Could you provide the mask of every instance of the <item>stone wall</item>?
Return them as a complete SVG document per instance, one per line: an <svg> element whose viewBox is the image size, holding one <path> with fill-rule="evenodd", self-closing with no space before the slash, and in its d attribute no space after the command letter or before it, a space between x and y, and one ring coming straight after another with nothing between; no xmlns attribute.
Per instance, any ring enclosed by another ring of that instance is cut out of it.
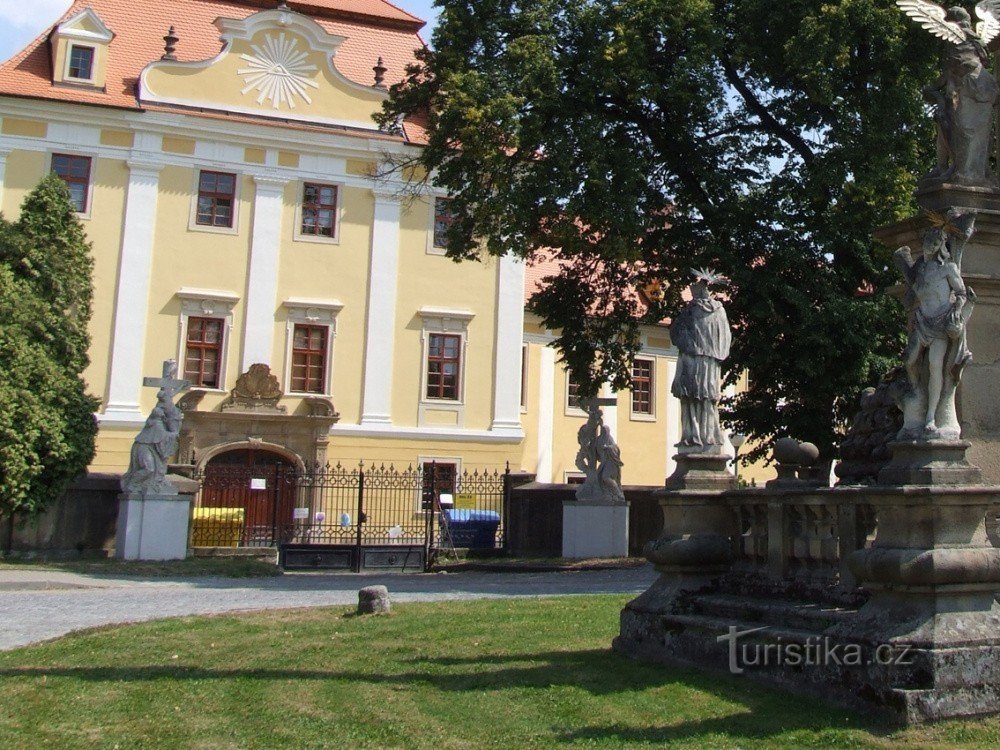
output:
<svg viewBox="0 0 1000 750"><path fill-rule="evenodd" d="M29 519L15 519L11 550L13 555L35 555L51 557L104 556L114 550L120 476L116 474L104 474L92 473L75 481L57 502L51 504L44 513ZM0 538L6 540L9 533L8 521L0 522Z"/></svg>

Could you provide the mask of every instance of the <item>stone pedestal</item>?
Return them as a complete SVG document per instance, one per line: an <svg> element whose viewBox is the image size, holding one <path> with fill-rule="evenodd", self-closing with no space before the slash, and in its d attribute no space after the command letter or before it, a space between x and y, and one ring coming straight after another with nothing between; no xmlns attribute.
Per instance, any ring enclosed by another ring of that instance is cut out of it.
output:
<svg viewBox="0 0 1000 750"><path fill-rule="evenodd" d="M1000 336L995 335L1000 328L1000 191L988 188L975 188L945 184L918 191L917 200L923 208L943 212L953 206L962 209L978 209L975 230L963 254L962 271L964 280L977 294L976 306L967 326L967 341L974 358L965 368L957 393L957 410L963 438L972 444L968 452L969 459L982 469L984 480L990 484L1000 484L1000 400L995 397L995 385L1000 379ZM922 232L928 225L926 220L919 216L879 229L876 234L877 239L892 249L906 245L916 250L922 245Z"/></svg>
<svg viewBox="0 0 1000 750"><path fill-rule="evenodd" d="M185 559L187 555L192 501L197 490L197 483L178 477L170 477L172 483L179 487L179 495L153 495L142 497L120 495L116 535L116 558L124 560L170 560Z"/></svg>
<svg viewBox="0 0 1000 750"><path fill-rule="evenodd" d="M872 663L859 672L848 674L849 681L872 692L908 722L1000 712L1000 608L995 597L1000 588L1000 550L987 538L986 511L1000 500L1000 488L955 483L955 476L975 475L978 470L964 461L964 444L930 441L926 443L895 443L893 462L880 473L880 480L912 473L923 483L873 488L867 498L878 514L877 536L870 548L858 550L848 560L851 570L872 596L856 615L827 633L838 640L860 644L873 654L881 652L899 655L893 663Z"/></svg>
<svg viewBox="0 0 1000 750"><path fill-rule="evenodd" d="M690 453L680 452L675 457L675 472L666 479L665 490L696 490L719 491L730 489L736 486L735 476L728 471L731 458L721 453Z"/></svg>
<svg viewBox="0 0 1000 750"><path fill-rule="evenodd" d="M629 522L629 504L596 504L577 500L563 502L563 521L562 556L569 559L624 557L628 556Z"/></svg>

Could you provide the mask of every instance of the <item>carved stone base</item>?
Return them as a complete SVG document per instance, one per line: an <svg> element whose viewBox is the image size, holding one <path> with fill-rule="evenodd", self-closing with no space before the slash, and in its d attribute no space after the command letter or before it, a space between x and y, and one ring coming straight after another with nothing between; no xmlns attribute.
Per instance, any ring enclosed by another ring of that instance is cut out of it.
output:
<svg viewBox="0 0 1000 750"><path fill-rule="evenodd" d="M736 487L736 477L727 470L731 459L724 454L706 453L679 453L675 456L676 468L674 472L666 481L665 490L709 490L722 491Z"/></svg>
<svg viewBox="0 0 1000 750"><path fill-rule="evenodd" d="M954 485L961 484L972 485L979 484L982 479L980 469L966 461L965 453L971 444L967 441L925 440L895 441L889 444L893 459L878 473L878 485Z"/></svg>

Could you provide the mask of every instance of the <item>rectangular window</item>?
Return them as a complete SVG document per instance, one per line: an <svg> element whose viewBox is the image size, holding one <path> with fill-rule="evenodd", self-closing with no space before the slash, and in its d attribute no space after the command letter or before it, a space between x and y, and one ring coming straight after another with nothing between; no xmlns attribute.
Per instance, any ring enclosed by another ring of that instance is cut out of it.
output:
<svg viewBox="0 0 1000 750"><path fill-rule="evenodd" d="M633 362L632 373L632 412L636 414L653 415L653 370L654 360L636 358Z"/></svg>
<svg viewBox="0 0 1000 750"><path fill-rule="evenodd" d="M574 380L572 374L569 375L567 387L567 408L582 409L580 404L579 383Z"/></svg>
<svg viewBox="0 0 1000 750"><path fill-rule="evenodd" d="M235 197L236 174L208 171L200 171L196 224L200 225L232 228Z"/></svg>
<svg viewBox="0 0 1000 750"><path fill-rule="evenodd" d="M293 333L292 356L291 390L300 393L324 393L326 381L326 363L328 326L296 324Z"/></svg>
<svg viewBox="0 0 1000 750"><path fill-rule="evenodd" d="M186 348L184 377L195 386L210 388L220 388L219 376L222 356L223 330L223 320L214 318L189 317L187 324Z"/></svg>
<svg viewBox="0 0 1000 750"><path fill-rule="evenodd" d="M423 474L422 489L421 510L428 510L432 509L443 492L454 495L457 489L457 464L449 462L436 462L430 463L424 463L422 467Z"/></svg>
<svg viewBox="0 0 1000 750"><path fill-rule="evenodd" d="M458 400L459 396L459 376L461 360L460 348L461 344L461 337L457 335L432 333L428 335L427 378L426 398Z"/></svg>
<svg viewBox="0 0 1000 750"><path fill-rule="evenodd" d="M90 47L74 45L70 46L70 52L68 64L67 77L82 80L91 80L93 76L94 49Z"/></svg>
<svg viewBox="0 0 1000 750"><path fill-rule="evenodd" d="M75 211L79 213L86 213L88 209L88 199L91 165L91 158L87 157L62 154L52 154L52 171L66 182Z"/></svg>
<svg viewBox="0 0 1000 750"><path fill-rule="evenodd" d="M453 221L453 214L451 210L451 203L450 199L437 197L434 201L433 247L443 249L447 247L447 233L449 228Z"/></svg>
<svg viewBox="0 0 1000 750"><path fill-rule="evenodd" d="M302 206L302 218L300 233L306 235L332 238L336 236L336 220L338 191L336 186L308 183L304 183Z"/></svg>

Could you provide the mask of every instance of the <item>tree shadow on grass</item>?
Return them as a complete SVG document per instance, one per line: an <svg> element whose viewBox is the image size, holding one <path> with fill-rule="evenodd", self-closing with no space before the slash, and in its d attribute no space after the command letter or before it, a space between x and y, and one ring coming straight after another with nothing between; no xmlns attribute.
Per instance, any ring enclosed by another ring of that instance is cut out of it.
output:
<svg viewBox="0 0 1000 750"><path fill-rule="evenodd" d="M560 735L561 740L567 743L615 738L624 742L662 742L713 734L757 740L797 730L858 729L881 734L890 728L869 723L855 713L834 709L818 701L766 687L733 676L704 673L690 669L657 666L629 660L607 649L483 655L479 657L420 657L406 660L401 671L319 670L287 668L218 669L180 665L0 668L0 679L59 677L98 682L130 682L246 679L356 682L364 684L428 686L442 692L475 692L574 687L599 697L640 692L647 689L673 686L679 691L700 691L732 704L729 715L705 719L684 720L658 727L635 727L624 724L579 728ZM665 702L663 719L669 719L670 705Z"/></svg>

